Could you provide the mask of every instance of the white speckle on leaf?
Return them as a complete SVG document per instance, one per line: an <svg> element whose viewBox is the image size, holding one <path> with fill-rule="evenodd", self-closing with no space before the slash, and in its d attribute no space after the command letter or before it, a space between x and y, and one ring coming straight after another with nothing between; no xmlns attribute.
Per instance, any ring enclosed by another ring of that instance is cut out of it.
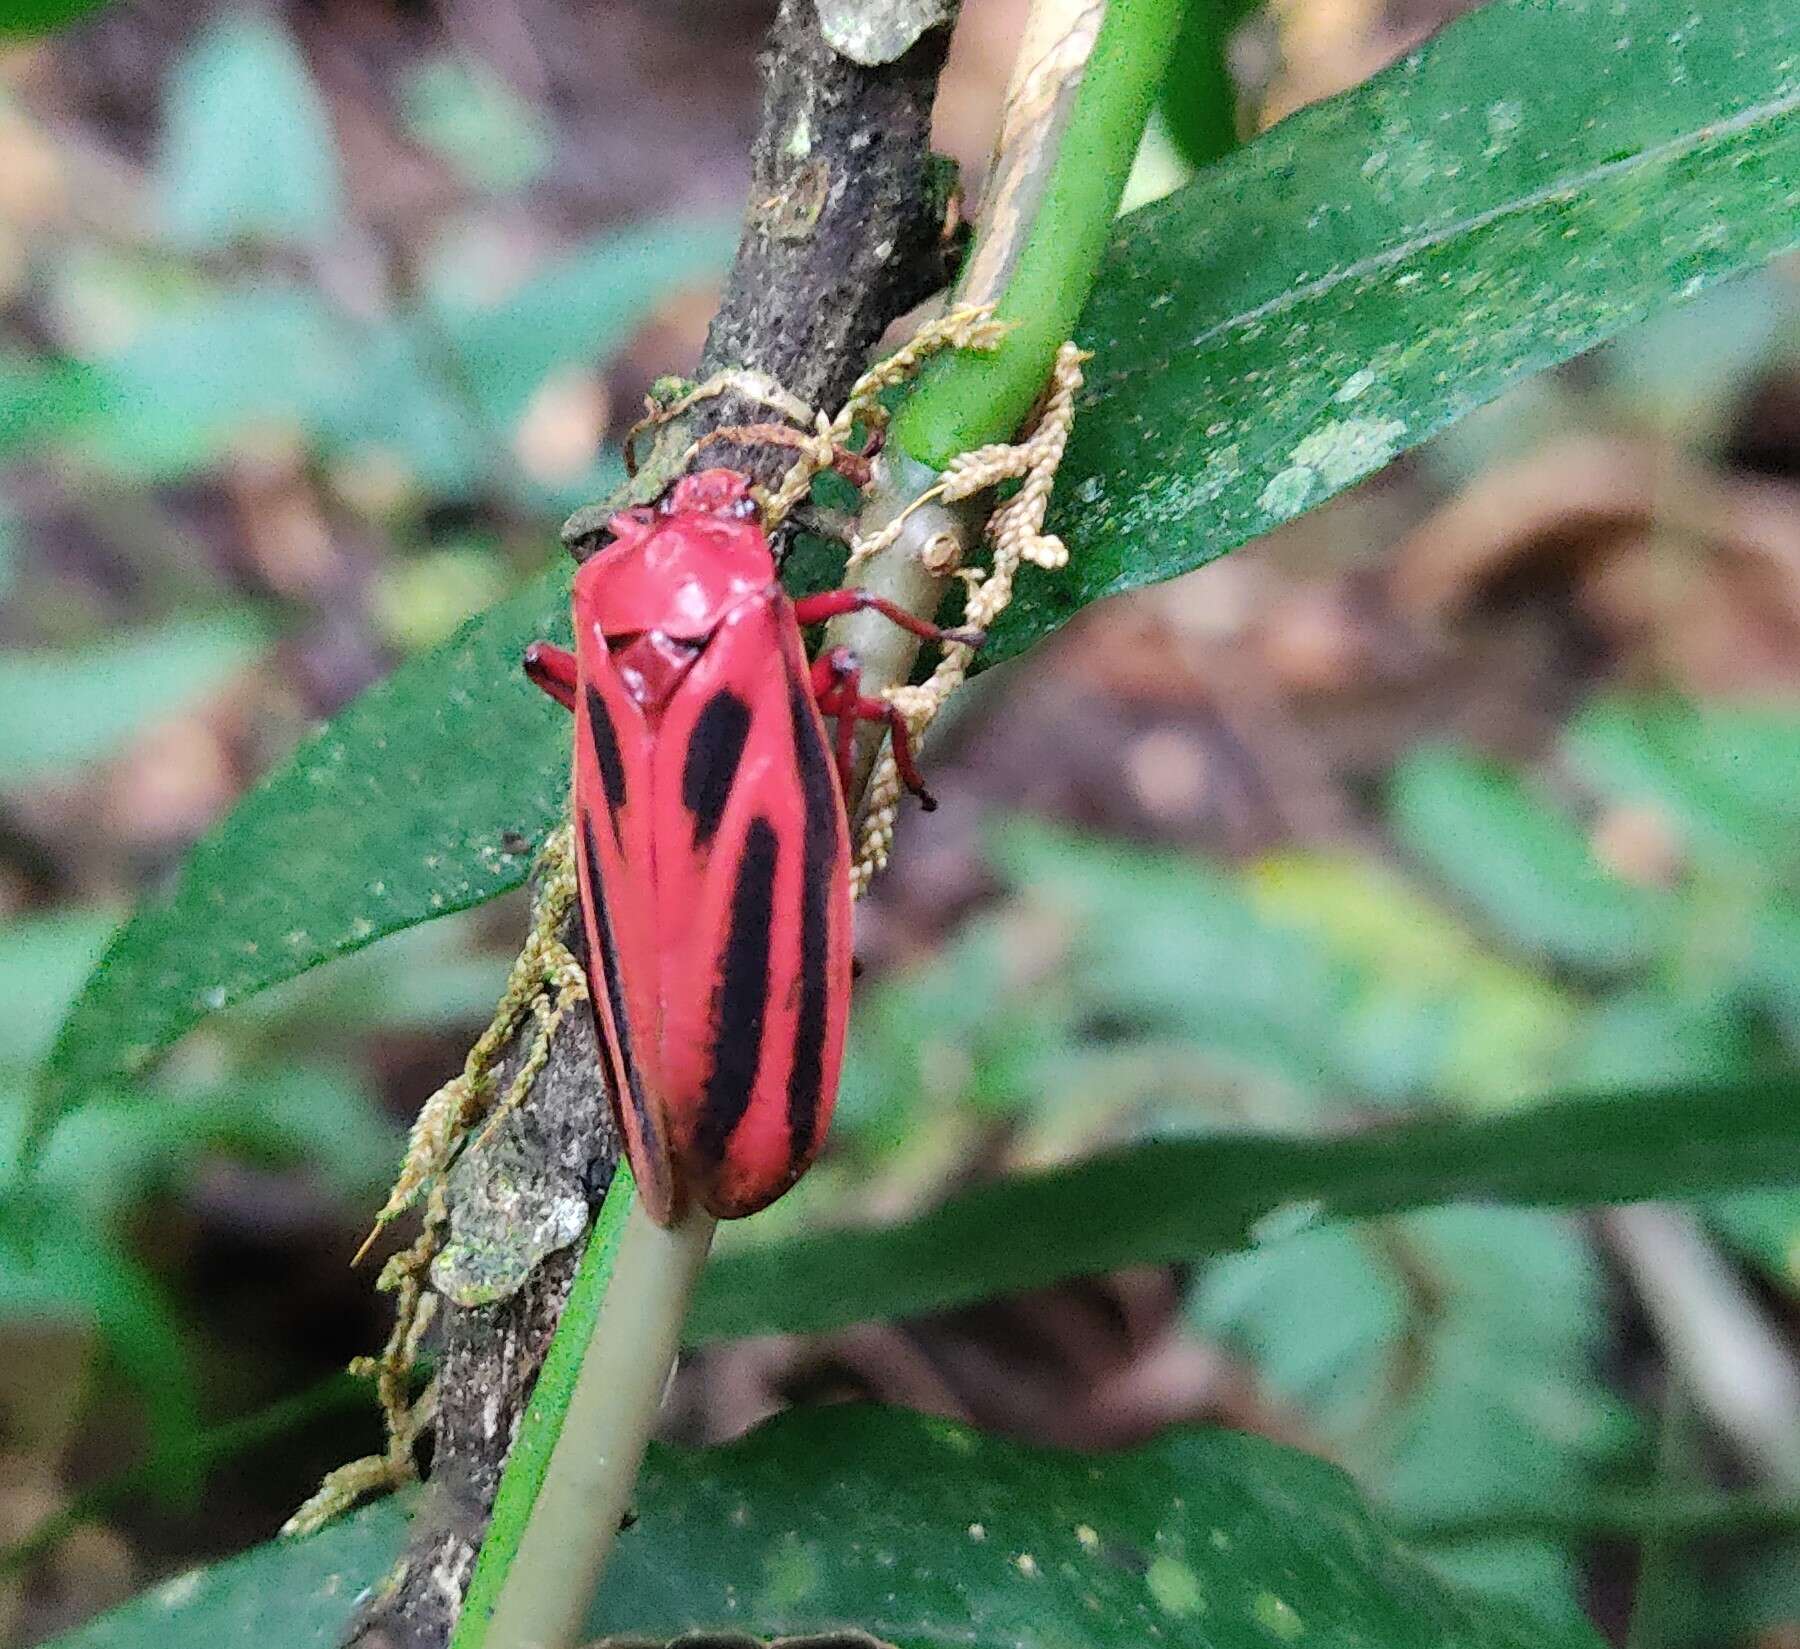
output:
<svg viewBox="0 0 1800 1649"><path fill-rule="evenodd" d="M1336 403L1345 404L1355 400L1375 383L1375 374L1367 367L1354 372L1340 387L1334 397Z"/></svg>
<svg viewBox="0 0 1800 1649"><path fill-rule="evenodd" d="M204 1570L195 1568L178 1575L166 1582L155 1591L156 1601L165 1608L171 1610L182 1607L192 1600L200 1592L204 1579Z"/></svg>
<svg viewBox="0 0 1800 1649"><path fill-rule="evenodd" d="M1304 1622L1291 1605L1274 1593L1265 1591L1258 1594L1252 1604L1252 1618L1263 1628L1280 1639L1291 1642L1305 1633Z"/></svg>
<svg viewBox="0 0 1800 1649"><path fill-rule="evenodd" d="M1320 487L1334 491L1389 462L1406 427L1401 420L1332 419L1305 437L1290 453L1290 464L1271 478L1258 499L1260 509L1282 520L1304 508Z"/></svg>
<svg viewBox="0 0 1800 1649"><path fill-rule="evenodd" d="M1320 1198L1284 1200L1251 1224L1250 1235L1252 1243L1259 1246L1293 1237L1317 1223L1323 1216L1325 1205Z"/></svg>
<svg viewBox="0 0 1800 1649"><path fill-rule="evenodd" d="M1514 99L1502 99L1489 106L1486 113L1489 142L1484 152L1489 158L1498 155L1510 146L1514 136L1524 123L1522 103Z"/></svg>
<svg viewBox="0 0 1800 1649"><path fill-rule="evenodd" d="M1119 518L1118 530L1126 535L1143 528L1183 521L1213 504L1241 474L1240 448L1235 442L1210 450L1198 474L1170 475L1159 488L1145 488L1139 492Z"/></svg>
<svg viewBox="0 0 1800 1649"><path fill-rule="evenodd" d="M1285 519L1299 513L1304 507L1313 489L1317 476L1313 470L1304 466L1290 466L1277 473L1264 488L1258 499L1259 507L1272 516Z"/></svg>

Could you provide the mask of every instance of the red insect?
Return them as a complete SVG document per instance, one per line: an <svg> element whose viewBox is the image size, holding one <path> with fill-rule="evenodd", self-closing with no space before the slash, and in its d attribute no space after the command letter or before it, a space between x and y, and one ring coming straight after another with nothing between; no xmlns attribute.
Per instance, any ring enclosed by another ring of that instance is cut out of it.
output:
<svg viewBox="0 0 1800 1649"><path fill-rule="evenodd" d="M887 701L862 697L855 655L836 647L808 668L800 626L870 607L926 639L978 642L975 632L944 632L869 594L846 589L791 601L782 588L744 476L717 468L680 479L654 509L627 509L608 523L612 541L582 565L573 582L575 654L541 643L526 651L526 673L576 716L573 823L594 1010L614 1103L639 1192L651 1216L666 1225L694 1198L717 1217L741 1217L766 1206L794 1184L820 1148L835 1100L851 984L849 841L843 800L856 721L886 720L903 782L931 806L912 760L904 721ZM826 737L824 717L836 719L835 747Z"/></svg>

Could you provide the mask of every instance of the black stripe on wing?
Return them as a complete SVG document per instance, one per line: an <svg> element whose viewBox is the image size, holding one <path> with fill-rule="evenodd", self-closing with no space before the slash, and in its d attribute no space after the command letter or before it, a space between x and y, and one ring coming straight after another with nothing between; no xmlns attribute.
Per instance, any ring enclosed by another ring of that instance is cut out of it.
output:
<svg viewBox="0 0 1800 1649"><path fill-rule="evenodd" d="M841 804L831 753L827 750L804 685L790 675L790 710L803 805L803 853L799 991L794 1048L787 1093L791 1162L797 1166L811 1153L823 1093L823 1058L829 1010L829 921L833 888L839 871L840 839L837 824Z"/></svg>
<svg viewBox="0 0 1800 1649"><path fill-rule="evenodd" d="M585 689L590 738L596 757L616 842L622 846L623 836L620 815L627 799L626 775L615 726L604 700L596 688L590 685Z"/></svg>
<svg viewBox="0 0 1800 1649"><path fill-rule="evenodd" d="M777 832L765 816L751 820L739 860L732 896L729 927L714 1001L712 1057L695 1132L695 1148L709 1167L723 1163L729 1139L750 1104L761 1059L768 996L775 878L779 847Z"/></svg>
<svg viewBox="0 0 1800 1649"><path fill-rule="evenodd" d="M693 820L693 845L697 849L707 846L718 830L736 778L751 727L751 712L747 701L729 689L720 689L708 699L695 721L684 756L682 779L682 801Z"/></svg>
<svg viewBox="0 0 1800 1649"><path fill-rule="evenodd" d="M633 1049L633 1038L616 943L604 889L590 813L584 811L581 822L587 889L600 956L597 961L614 1031L618 1060L624 1071L629 1105L645 1148L653 1160L660 1180L666 1159L656 1120L651 1111ZM596 1014L596 1028L604 1040L605 1031Z"/></svg>

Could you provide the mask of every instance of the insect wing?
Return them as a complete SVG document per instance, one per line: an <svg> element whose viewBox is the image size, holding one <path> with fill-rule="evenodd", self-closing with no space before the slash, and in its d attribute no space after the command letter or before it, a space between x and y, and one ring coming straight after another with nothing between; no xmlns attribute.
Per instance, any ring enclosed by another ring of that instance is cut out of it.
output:
<svg viewBox="0 0 1800 1649"><path fill-rule="evenodd" d="M840 792L791 605L776 587L732 609L664 712L654 751L656 920L663 956L661 1073L677 1174L721 1218L751 1213L777 1198L800 1176L823 1140L836 1092L850 991L851 955L848 834Z"/></svg>
<svg viewBox="0 0 1800 1649"><path fill-rule="evenodd" d="M616 1112L641 1198L652 1217L665 1224L678 1212L679 1194L671 1170L669 1141L661 1108L659 964L653 889L653 744L643 711L622 687L594 618L578 595L576 617L578 673L574 775L574 820L578 876L589 954L590 991Z"/></svg>

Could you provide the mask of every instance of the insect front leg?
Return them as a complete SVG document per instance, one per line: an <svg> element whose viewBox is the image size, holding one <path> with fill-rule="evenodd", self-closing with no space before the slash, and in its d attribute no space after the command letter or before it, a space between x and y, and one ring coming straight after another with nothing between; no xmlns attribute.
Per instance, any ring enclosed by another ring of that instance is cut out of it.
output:
<svg viewBox="0 0 1800 1649"><path fill-rule="evenodd" d="M575 654L546 642L536 642L527 647L522 662L526 674L538 687L569 711L574 709L577 686L577 668Z"/></svg>
<svg viewBox="0 0 1800 1649"><path fill-rule="evenodd" d="M949 642L976 648L985 644L985 632L976 628L943 629L917 617L889 600L860 589L841 589L800 597L794 603L796 618L803 627L852 612L874 610L909 632L926 640L940 643Z"/></svg>
<svg viewBox="0 0 1800 1649"><path fill-rule="evenodd" d="M880 721L888 727L897 771L903 785L918 798L923 811L934 811L938 803L923 782L912 753L910 728L899 708L886 699L866 697L860 693L861 665L850 647L829 648L814 664L811 680L823 716L836 721L836 755L844 794L848 797L855 724L860 721Z"/></svg>
<svg viewBox="0 0 1800 1649"><path fill-rule="evenodd" d="M822 715L834 723L834 750L842 794L848 799L851 778L856 718L851 708L859 692L860 666L852 649L840 646L829 649L816 660L812 669L812 688Z"/></svg>

